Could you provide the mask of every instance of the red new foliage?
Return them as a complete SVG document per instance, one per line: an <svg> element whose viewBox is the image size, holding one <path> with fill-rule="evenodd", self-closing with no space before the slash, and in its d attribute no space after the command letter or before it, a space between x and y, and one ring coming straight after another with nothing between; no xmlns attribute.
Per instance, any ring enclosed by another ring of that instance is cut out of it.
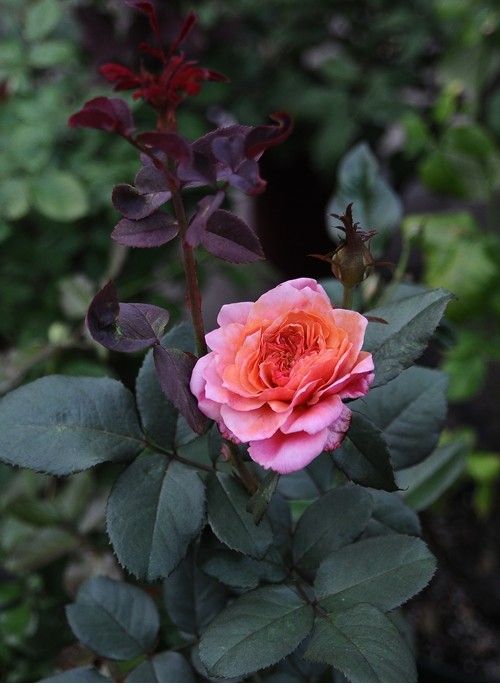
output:
<svg viewBox="0 0 500 700"><path fill-rule="evenodd" d="M82 109L77 112L70 117L68 123L70 127L80 127L95 128L100 130L118 133L124 136L128 136L134 131L135 127L132 115L128 106L122 99L116 98L111 99L104 97L97 97L85 103Z"/></svg>
<svg viewBox="0 0 500 700"><path fill-rule="evenodd" d="M124 66L114 63L109 63L102 66L100 72L109 82L113 83L116 90L133 90L133 99L142 99L151 105L158 113L160 123L170 129L175 129L175 112L178 106L186 97L198 94L204 81L228 81L224 74L199 66L195 60L186 60L182 52L177 53L178 48L190 33L196 22L196 16L192 11L188 14L178 34L166 52L162 47L156 12L151 2L126 1L130 5L147 14L152 29L160 45L156 47L146 44L140 44L140 50L154 57L161 64L159 72L152 72L142 67L135 72Z"/></svg>

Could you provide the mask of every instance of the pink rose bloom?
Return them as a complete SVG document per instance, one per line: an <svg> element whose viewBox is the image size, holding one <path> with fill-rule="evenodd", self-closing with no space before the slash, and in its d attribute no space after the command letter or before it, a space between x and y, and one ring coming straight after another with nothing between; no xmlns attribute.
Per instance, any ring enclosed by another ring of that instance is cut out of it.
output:
<svg viewBox="0 0 500 700"><path fill-rule="evenodd" d="M223 306L217 319L220 327L205 336L211 352L198 360L192 374L191 388L203 413L217 422L223 435L234 442L249 443L249 453L252 459L264 467L283 474L304 468L322 452L336 449L342 442L350 424L351 412L343 403L343 399L355 399L366 394L374 376L374 366L371 354L361 350L367 324L367 319L357 312L333 308L323 288L313 279L302 278L282 283L254 302L235 303Z"/></svg>

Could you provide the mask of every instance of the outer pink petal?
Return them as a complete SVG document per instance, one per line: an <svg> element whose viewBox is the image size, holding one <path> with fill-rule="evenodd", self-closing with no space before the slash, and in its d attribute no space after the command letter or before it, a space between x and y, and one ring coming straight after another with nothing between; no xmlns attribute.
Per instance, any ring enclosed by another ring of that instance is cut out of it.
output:
<svg viewBox="0 0 500 700"><path fill-rule="evenodd" d="M310 434L315 434L334 423L338 419L342 412L343 406L342 402L338 396L333 396L325 397L315 405L304 405L296 408L281 429L283 433L287 434L304 431Z"/></svg>
<svg viewBox="0 0 500 700"><path fill-rule="evenodd" d="M273 320L289 311L314 310L321 313L330 313L332 309L330 301L324 290L315 280L307 278L301 278L284 282L260 297L254 304L249 315L249 320Z"/></svg>
<svg viewBox="0 0 500 700"><path fill-rule="evenodd" d="M201 411L208 417L214 420L220 420L220 404L207 398L205 392L206 382L204 373L214 360L214 353L209 353L198 360L193 370L190 382L190 387L191 391L198 401L198 405Z"/></svg>
<svg viewBox="0 0 500 700"><path fill-rule="evenodd" d="M236 323L232 323L220 328L218 328L206 334L205 338L208 346L211 350L215 351L225 358L232 358L239 346L242 333L242 326Z"/></svg>
<svg viewBox="0 0 500 700"><path fill-rule="evenodd" d="M245 324L254 302L240 302L238 303L233 303L222 306L217 318L217 322L220 327L230 323L234 323Z"/></svg>
<svg viewBox="0 0 500 700"><path fill-rule="evenodd" d="M328 428L313 435L303 432L286 435L279 430L269 439L250 442L248 453L253 460L267 469L271 469L281 474L285 474L297 471L305 467L323 451L328 435Z"/></svg>
<svg viewBox="0 0 500 700"><path fill-rule="evenodd" d="M249 411L238 411L233 409L227 405L221 405L221 416L228 429L238 437L243 442L248 442L252 440L262 440L270 437L278 430L288 417L288 413L277 413L273 411L267 406L262 406L261 408Z"/></svg>
<svg viewBox="0 0 500 700"><path fill-rule="evenodd" d="M328 428L328 435L326 443L324 447L325 451L331 451L338 448L343 441L348 430L349 429L352 417L352 413L349 408L343 405L343 409L337 421Z"/></svg>

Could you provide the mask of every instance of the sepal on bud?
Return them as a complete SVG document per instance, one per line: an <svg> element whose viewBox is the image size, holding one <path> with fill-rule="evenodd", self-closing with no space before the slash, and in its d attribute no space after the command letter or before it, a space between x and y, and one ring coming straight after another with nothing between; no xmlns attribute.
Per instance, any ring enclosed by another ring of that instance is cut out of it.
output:
<svg viewBox="0 0 500 700"><path fill-rule="evenodd" d="M353 222L352 211L353 203L349 203L343 215L331 214L342 223L337 228L345 234L345 238L332 253L324 255L311 254L311 256L329 263L333 273L346 289L352 289L362 282L368 275L373 267L390 265L391 263L380 261L375 261L371 253L368 242L377 232L373 230L367 231L361 230L359 222Z"/></svg>

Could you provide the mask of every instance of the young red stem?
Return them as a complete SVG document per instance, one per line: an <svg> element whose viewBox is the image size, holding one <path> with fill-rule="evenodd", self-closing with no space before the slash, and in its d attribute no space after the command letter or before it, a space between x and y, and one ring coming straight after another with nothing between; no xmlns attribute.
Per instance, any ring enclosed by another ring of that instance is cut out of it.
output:
<svg viewBox="0 0 500 700"><path fill-rule="evenodd" d="M172 192L172 202L177 220L178 220L186 282L186 287L188 303L195 332L196 342L199 357L207 354L207 348L205 340L205 333L201 305L201 295L197 275L196 262L193 249L185 240L188 223L187 217L181 193L177 189Z"/></svg>
<svg viewBox="0 0 500 700"><path fill-rule="evenodd" d="M172 202L179 225L179 230L183 255L183 259L186 281L187 296L192 320L195 331L198 355L203 357L208 351L205 340L205 333L201 305L201 295L198 281L195 258L193 249L185 240L188 222L183 200L179 190L175 189L172 193ZM259 485L258 481L246 466L239 452L237 446L227 440L228 447L233 465L246 489L251 494L255 493Z"/></svg>

